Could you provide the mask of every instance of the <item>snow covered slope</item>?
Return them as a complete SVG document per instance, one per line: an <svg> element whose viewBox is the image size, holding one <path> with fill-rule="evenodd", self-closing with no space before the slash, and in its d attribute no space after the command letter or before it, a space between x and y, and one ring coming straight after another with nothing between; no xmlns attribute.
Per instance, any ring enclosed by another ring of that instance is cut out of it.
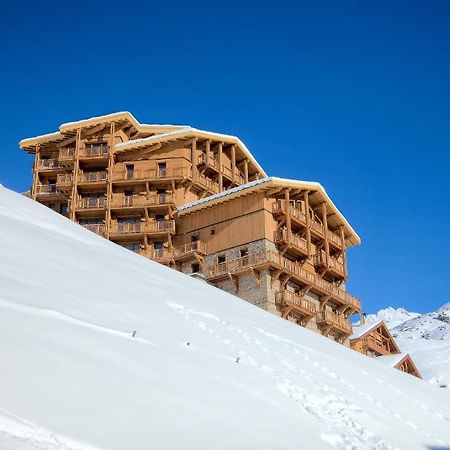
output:
<svg viewBox="0 0 450 450"><path fill-rule="evenodd" d="M199 449L281 449L425 449L450 447L450 393L347 349L319 335L289 323L219 290L141 257L99 237L27 198L0 187L0 449L153 449L158 450Z"/></svg>
<svg viewBox="0 0 450 450"><path fill-rule="evenodd" d="M394 336L402 351L410 353L424 379L439 386L450 389L450 302L435 311L427 314L410 313L402 308L397 309L389 308L380 311L376 314L367 316L368 321L383 319Z"/></svg>

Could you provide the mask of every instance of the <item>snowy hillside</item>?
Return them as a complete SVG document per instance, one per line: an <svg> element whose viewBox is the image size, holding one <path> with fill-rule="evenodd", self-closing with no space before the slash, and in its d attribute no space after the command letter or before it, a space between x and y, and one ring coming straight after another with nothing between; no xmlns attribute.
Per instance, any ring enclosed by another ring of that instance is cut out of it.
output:
<svg viewBox="0 0 450 450"><path fill-rule="evenodd" d="M312 332L269 314L213 287L145 259L99 237L27 198L0 187L0 449L12 450L131 449L177 450L181 449L266 450L313 449L426 449L450 447L450 393L361 355Z"/></svg>
<svg viewBox="0 0 450 450"><path fill-rule="evenodd" d="M371 321L382 319L386 322L402 351L408 352L413 358L424 379L431 383L450 389L450 302L435 311L423 315L408 312L402 308L397 309L389 308L380 311L375 315L368 315L366 320Z"/></svg>

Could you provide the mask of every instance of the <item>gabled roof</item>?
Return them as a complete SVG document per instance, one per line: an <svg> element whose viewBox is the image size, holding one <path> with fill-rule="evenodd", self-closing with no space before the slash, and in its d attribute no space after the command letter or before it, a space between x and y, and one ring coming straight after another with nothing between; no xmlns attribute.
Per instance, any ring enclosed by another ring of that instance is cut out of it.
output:
<svg viewBox="0 0 450 450"><path fill-rule="evenodd" d="M356 327L353 327L353 333L350 337L351 342L357 341L366 337L379 328L381 328L384 333L390 340L394 349L396 354L400 353L400 350L394 338L383 320L378 320L378 321Z"/></svg>
<svg viewBox="0 0 450 450"><path fill-rule="evenodd" d="M274 177L268 177L257 180L248 183L204 198L178 207L178 211L179 215L189 214L214 205L257 192L274 188L289 188L314 191L315 203L319 204L325 202L328 209L333 216L328 220L331 226L344 226L344 231L346 238L347 245L357 245L361 242L360 238L342 214L334 204L320 183L286 179Z"/></svg>
<svg viewBox="0 0 450 450"><path fill-rule="evenodd" d="M412 374L418 377L418 378L422 378L410 355L407 353L398 353L400 354L385 355L374 358L382 363L394 368L399 369L403 363L407 362L413 370Z"/></svg>
<svg viewBox="0 0 450 450"><path fill-rule="evenodd" d="M235 144L242 152L244 156L248 158L257 170L265 177L266 173L256 160L250 151L246 146L239 138L235 136L201 130L193 127L188 126L175 130L169 131L165 133L143 138L128 141L116 145L117 152L121 152L144 147L154 144L161 143L173 140L195 138L220 140L219 141L228 144Z"/></svg>
<svg viewBox="0 0 450 450"><path fill-rule="evenodd" d="M131 126L139 133L146 135L158 133L165 133L169 131L185 128L185 126L174 125L140 124L130 112L125 111L123 112L118 112L100 116L62 124L59 127L59 131L21 140L19 145L23 149L33 152L36 145L46 143L59 142L69 137L75 133L78 128L91 128L102 124L127 122Z"/></svg>
<svg viewBox="0 0 450 450"><path fill-rule="evenodd" d="M379 327L379 325L384 322L382 320L378 320L374 322L365 323L367 324L357 326L353 325L353 332L351 336L350 335L350 340L360 339Z"/></svg>

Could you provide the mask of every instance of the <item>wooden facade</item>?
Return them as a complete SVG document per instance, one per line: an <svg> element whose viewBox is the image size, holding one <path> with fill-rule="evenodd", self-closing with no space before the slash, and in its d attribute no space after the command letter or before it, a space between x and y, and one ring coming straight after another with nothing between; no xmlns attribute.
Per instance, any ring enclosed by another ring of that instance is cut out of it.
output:
<svg viewBox="0 0 450 450"><path fill-rule="evenodd" d="M95 233L135 252L185 273L204 277L208 282L284 318L314 330L347 345L352 331L349 316L361 312L361 302L346 291L345 282L348 278L346 251L348 247L360 244L359 237L333 203L320 184L269 178L243 143L237 137L204 131L184 126L140 124L130 113L124 112L63 124L57 132L20 141L21 148L35 155L30 196Z"/></svg>

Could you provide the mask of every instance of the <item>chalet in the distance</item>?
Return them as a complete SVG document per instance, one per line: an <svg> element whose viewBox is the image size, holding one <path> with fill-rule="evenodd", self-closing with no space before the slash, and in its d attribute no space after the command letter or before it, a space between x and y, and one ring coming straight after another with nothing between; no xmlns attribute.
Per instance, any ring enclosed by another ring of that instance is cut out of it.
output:
<svg viewBox="0 0 450 450"><path fill-rule="evenodd" d="M319 183L268 177L242 141L236 137L183 126L140 124L128 111L62 124L57 132L22 140L19 147L35 155L31 198L66 216L89 230L141 255L186 273L204 277L208 282L257 306L349 346L352 327L349 316L362 313L361 301L347 291L345 285L348 275L346 252L348 248L360 243L359 237Z"/></svg>

